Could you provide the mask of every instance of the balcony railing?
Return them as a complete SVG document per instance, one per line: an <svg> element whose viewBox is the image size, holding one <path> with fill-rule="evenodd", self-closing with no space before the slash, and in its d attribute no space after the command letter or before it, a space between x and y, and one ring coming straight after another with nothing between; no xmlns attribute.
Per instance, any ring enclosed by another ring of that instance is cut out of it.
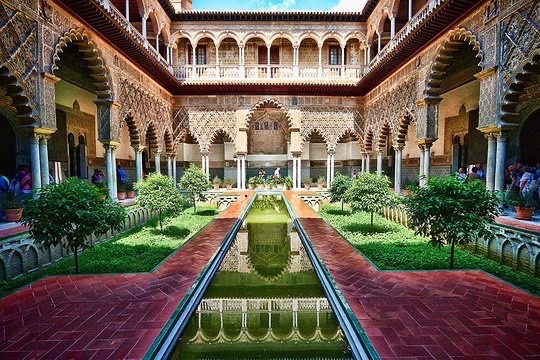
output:
<svg viewBox="0 0 540 360"><path fill-rule="evenodd" d="M339 80L359 80L362 76L364 67L360 65L340 65L312 66L270 65L254 65L252 64L243 66L237 65L198 65L194 66L189 64L173 66L175 77L180 80L233 80L243 79L250 80L326 80L330 79Z"/></svg>
<svg viewBox="0 0 540 360"><path fill-rule="evenodd" d="M154 47L149 44L148 40L144 38L142 34L134 27L114 5L108 0L93 0L98 4L127 32L128 32L133 39L142 46L163 66L171 71L172 69L170 64L166 60Z"/></svg>
<svg viewBox="0 0 540 360"><path fill-rule="evenodd" d="M432 12L436 10L440 5L449 0L430 0L416 15L412 17L404 27L400 30L370 62L366 70L367 73L373 68L384 58L390 53L421 24L427 19Z"/></svg>

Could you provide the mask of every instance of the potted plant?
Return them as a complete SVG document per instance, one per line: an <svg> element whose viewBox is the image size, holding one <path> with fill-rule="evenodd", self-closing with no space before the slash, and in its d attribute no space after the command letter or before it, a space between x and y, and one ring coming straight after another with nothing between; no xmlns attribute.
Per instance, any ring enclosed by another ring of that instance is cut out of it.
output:
<svg viewBox="0 0 540 360"><path fill-rule="evenodd" d="M289 176L287 176L283 178L283 183L286 189L289 190L293 187L293 179Z"/></svg>
<svg viewBox="0 0 540 360"><path fill-rule="evenodd" d="M118 200L125 200L126 196L126 185L122 183L119 183L118 185L117 192L117 196Z"/></svg>
<svg viewBox="0 0 540 360"><path fill-rule="evenodd" d="M513 206L516 212L516 219L525 220L531 220L536 206L537 206L537 201L534 197L534 193L530 192L526 192L521 194L511 191L507 192L507 203L511 206Z"/></svg>
<svg viewBox="0 0 540 360"><path fill-rule="evenodd" d="M223 184L226 188L227 189L232 189L233 182L232 178L228 177L224 179Z"/></svg>
<svg viewBox="0 0 540 360"><path fill-rule="evenodd" d="M130 199L135 197L135 193L133 183L126 183L125 187L126 191L126 196L129 200Z"/></svg>
<svg viewBox="0 0 540 360"><path fill-rule="evenodd" d="M402 192L404 196L408 196L410 193L411 189L412 189L419 186L418 181L414 181L408 178L406 178L401 185L402 185Z"/></svg>
<svg viewBox="0 0 540 360"><path fill-rule="evenodd" d="M275 187L279 190L283 190L284 186L283 182L283 178L279 177L277 177L273 179L273 180Z"/></svg>
<svg viewBox="0 0 540 360"><path fill-rule="evenodd" d="M220 187L221 183L221 179L217 176L216 175L213 179L212 184L213 184L213 188L214 190L218 190Z"/></svg>
<svg viewBox="0 0 540 360"><path fill-rule="evenodd" d="M6 221L11 222L16 222L20 220L22 215L23 206L22 205L22 198L18 195L11 191L6 191L0 199L0 203L4 211L6 217Z"/></svg>
<svg viewBox="0 0 540 360"><path fill-rule="evenodd" d="M309 190L311 186L312 182L312 181L311 177L307 177L303 179L304 188L307 190Z"/></svg>
<svg viewBox="0 0 540 360"><path fill-rule="evenodd" d="M320 190L321 189L323 188L325 183L326 183L326 178L323 176L319 176L319 178L317 180L317 186Z"/></svg>

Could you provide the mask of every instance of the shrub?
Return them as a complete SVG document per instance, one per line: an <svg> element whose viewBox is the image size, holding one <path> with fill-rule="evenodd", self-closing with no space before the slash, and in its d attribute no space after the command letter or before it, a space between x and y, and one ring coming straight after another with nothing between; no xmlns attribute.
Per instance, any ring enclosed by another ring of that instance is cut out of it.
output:
<svg viewBox="0 0 540 360"><path fill-rule="evenodd" d="M162 174L152 173L145 179L139 180L134 186L138 193L137 202L140 206L148 209L152 211L158 212L159 218L160 230L163 231L163 217L164 213L176 214L182 211L184 203L180 195L175 188L174 181L170 178Z"/></svg>
<svg viewBox="0 0 540 360"><path fill-rule="evenodd" d="M329 190L331 195L331 202L337 202L337 201L341 202L341 207L343 212L344 197L346 192L351 186L354 179L350 177L337 173L333 181Z"/></svg>
<svg viewBox="0 0 540 360"><path fill-rule="evenodd" d="M431 243L435 246L440 247L446 243L451 245L450 260L450 268L454 267L454 250L456 244L466 244L476 237L489 235L486 229L487 222L492 222L497 213L498 203L496 194L485 189L485 185L481 181L461 182L453 176L433 177L428 180L427 186L414 189L413 193L404 200L409 213L410 225L414 228L416 233L430 238Z"/></svg>
<svg viewBox="0 0 540 360"><path fill-rule="evenodd" d="M47 185L37 190L25 202L25 210L23 214L22 223L30 227L30 235L42 248L47 249L60 244L73 252L75 261L75 272L79 273L78 251L89 246L88 238L91 234L100 235L111 229L118 230L122 229L125 217L125 210L117 203L103 197L101 191L96 187L75 178L69 178L59 184Z"/></svg>
<svg viewBox="0 0 540 360"><path fill-rule="evenodd" d="M178 184L180 188L186 190L186 196L189 202L193 205L194 209L194 213L196 213L196 201L199 200L204 201L205 199L204 192L210 187L210 183L207 178L207 176L202 170L202 169L194 165L187 168L183 175ZM227 178L222 182L226 185Z"/></svg>

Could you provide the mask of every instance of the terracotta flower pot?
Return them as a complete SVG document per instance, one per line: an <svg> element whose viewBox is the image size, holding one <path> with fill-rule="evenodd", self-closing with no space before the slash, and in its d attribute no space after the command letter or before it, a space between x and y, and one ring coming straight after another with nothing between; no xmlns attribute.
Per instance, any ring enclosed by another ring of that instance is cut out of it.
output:
<svg viewBox="0 0 540 360"><path fill-rule="evenodd" d="M306 184L305 182L304 187L306 190L310 190L311 184L307 183Z"/></svg>
<svg viewBox="0 0 540 360"><path fill-rule="evenodd" d="M118 200L125 200L126 196L126 192L117 192L117 196Z"/></svg>
<svg viewBox="0 0 540 360"><path fill-rule="evenodd" d="M127 191L126 193L126 197L130 199L135 197L135 191Z"/></svg>
<svg viewBox="0 0 540 360"><path fill-rule="evenodd" d="M220 184L213 184L213 189L215 190L219 190L220 186Z"/></svg>
<svg viewBox="0 0 540 360"><path fill-rule="evenodd" d="M6 221L11 222L16 222L20 220L22 215L22 208L18 208L20 209L4 209L4 212L6 217Z"/></svg>
<svg viewBox="0 0 540 360"><path fill-rule="evenodd" d="M318 183L317 186L319 189L322 189L324 185L323 183Z"/></svg>
<svg viewBox="0 0 540 360"><path fill-rule="evenodd" d="M531 220L534 212L534 207L530 208L521 207L515 206L516 215L516 219L525 220Z"/></svg>

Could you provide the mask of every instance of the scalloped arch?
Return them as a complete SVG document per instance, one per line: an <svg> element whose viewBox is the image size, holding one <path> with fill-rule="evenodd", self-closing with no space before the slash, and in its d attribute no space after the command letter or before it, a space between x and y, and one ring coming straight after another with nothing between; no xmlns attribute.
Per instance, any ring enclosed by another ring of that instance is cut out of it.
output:
<svg viewBox="0 0 540 360"><path fill-rule="evenodd" d="M501 119L508 122L514 122L518 119L516 115L520 97L523 93L528 84L530 84L532 75L539 72L540 66L540 49L536 49L531 53L527 59L523 60L521 64L512 75L510 84L505 84L503 91L503 100L501 106Z"/></svg>
<svg viewBox="0 0 540 360"><path fill-rule="evenodd" d="M285 112L286 117L289 127L292 127L292 118L290 114L289 115L289 111L284 105L283 107L282 103L275 99L271 98L266 98L261 100L251 108L250 112L246 115L246 119L244 123L244 127L246 128L249 126L249 122L252 120L253 114L254 112L263 106L268 105L273 105Z"/></svg>
<svg viewBox="0 0 540 360"><path fill-rule="evenodd" d="M484 69L483 62L483 54L480 43L472 32L463 28L457 28L448 33L443 43L438 47L436 56L432 64L426 80L426 88L424 94L426 98L436 98L440 95L442 78L446 75L445 69L449 66L454 57L455 52L459 49L455 46L457 42L471 45L476 53L476 56L479 60L478 66Z"/></svg>
<svg viewBox="0 0 540 360"><path fill-rule="evenodd" d="M12 105L16 110L16 114L21 120L21 125L25 125L29 126L36 125L36 119L34 118L35 110L34 106L23 85L22 75L17 72L13 71L9 63L4 63L0 68L0 82L6 90L6 94L12 101Z"/></svg>
<svg viewBox="0 0 540 360"><path fill-rule="evenodd" d="M58 69L57 62L60 58L60 54L63 52L63 48L67 46L70 42L75 44L80 51L84 49L83 55L84 59L90 63L89 70L93 79L97 90L96 94L99 100L112 100L113 96L110 76L104 60L96 44L90 39L90 35L83 29L72 29L64 34L57 43L53 55L51 73Z"/></svg>

